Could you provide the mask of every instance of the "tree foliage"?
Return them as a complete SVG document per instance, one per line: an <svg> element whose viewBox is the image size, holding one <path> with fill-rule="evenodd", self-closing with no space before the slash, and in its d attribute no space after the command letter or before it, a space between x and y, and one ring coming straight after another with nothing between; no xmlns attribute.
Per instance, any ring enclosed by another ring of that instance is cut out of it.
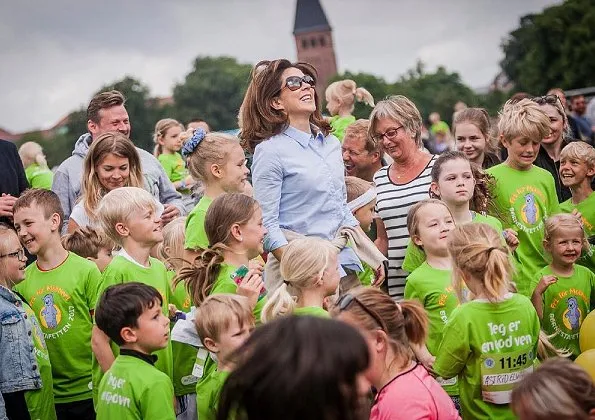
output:
<svg viewBox="0 0 595 420"><path fill-rule="evenodd" d="M507 76L514 82L516 90L525 91L535 94L543 94L550 88L556 86L566 89L579 88L595 84L595 17L595 9L593 0L566 0L563 4L547 8L542 13L528 15L521 18L520 27L510 33L502 45L505 56L500 64Z"/></svg>

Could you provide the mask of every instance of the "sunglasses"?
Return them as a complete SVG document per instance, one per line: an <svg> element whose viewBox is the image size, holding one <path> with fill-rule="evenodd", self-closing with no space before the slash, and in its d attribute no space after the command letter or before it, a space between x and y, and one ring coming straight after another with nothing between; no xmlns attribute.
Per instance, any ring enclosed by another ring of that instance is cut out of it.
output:
<svg viewBox="0 0 595 420"><path fill-rule="evenodd" d="M560 97L556 95L544 95L546 96L535 97L531 100L540 105L548 104L553 105L555 105L558 101L561 105L562 103Z"/></svg>
<svg viewBox="0 0 595 420"><path fill-rule="evenodd" d="M315 82L314 78L309 75L304 75L303 77L295 76L289 76L285 81L285 87L292 91L296 91L302 87L303 83L308 83L311 87L315 87Z"/></svg>
<svg viewBox="0 0 595 420"><path fill-rule="evenodd" d="M0 258L10 257L11 258L18 258L19 260L23 260L25 257L25 253L23 249L22 248L17 251L14 252L1 255L0 254Z"/></svg>
<svg viewBox="0 0 595 420"><path fill-rule="evenodd" d="M387 130L385 133L379 134L371 137L374 141L379 142L384 138L385 138L390 141L396 139L399 130L404 128L405 127L401 126L400 127Z"/></svg>
<svg viewBox="0 0 595 420"><path fill-rule="evenodd" d="M370 309L365 306L357 297L351 294L347 293L339 298L336 303L336 305L339 309L340 313L344 311L354 302L358 304L378 325L383 331L387 331L386 325L378 315Z"/></svg>

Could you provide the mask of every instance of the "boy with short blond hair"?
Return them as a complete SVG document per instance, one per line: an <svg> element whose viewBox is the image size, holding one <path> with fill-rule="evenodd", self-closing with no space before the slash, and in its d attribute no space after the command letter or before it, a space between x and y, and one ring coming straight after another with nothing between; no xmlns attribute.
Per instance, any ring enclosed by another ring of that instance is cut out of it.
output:
<svg viewBox="0 0 595 420"><path fill-rule="evenodd" d="M511 228L517 232L519 244L514 254L518 261L515 279L518 292L529 297L532 293L531 286L532 276L547 264L542 243L544 234L544 221L558 210L557 196L553 177L548 171L533 165L538 153L541 141L550 133L550 121L539 105L529 99L523 99L517 102L508 101L501 110L498 125L499 139L508 152L507 161L486 170L495 180L493 191L493 215L501 220L504 229Z"/></svg>
<svg viewBox="0 0 595 420"><path fill-rule="evenodd" d="M569 143L561 152L560 159L560 177L563 185L571 190L572 198L560 204L560 212L571 213L576 210L581 214L583 226L589 241L589 250L576 262L595 272L595 246L592 242L595 235L595 194L592 187L595 174L595 148L587 143L580 141Z"/></svg>
<svg viewBox="0 0 595 420"><path fill-rule="evenodd" d="M103 197L97 210L98 218L102 229L109 238L122 248L103 272L101 284L96 296L96 301L104 290L111 285L137 281L155 287L162 296L162 312L167 317L171 291L166 267L162 262L150 256L151 249L163 240L160 217L157 217L155 200L146 190L134 187L122 187L111 191ZM96 327L93 327L93 351L95 356L93 370L93 383L98 384L104 372L111 366L119 349L113 342L110 346L108 337ZM170 342L166 347L155 352L157 359L155 366L169 377L173 376L172 348Z"/></svg>
<svg viewBox="0 0 595 420"><path fill-rule="evenodd" d="M92 312L95 305L95 298L101 275L95 264L64 249L60 240L60 233L63 215L59 199L54 192L43 189L31 189L23 193L14 205L14 224L20 240L30 253L37 256L37 261L26 267L26 280L13 288L26 299L39 318L40 326L44 336L52 368L54 394L58 419L95 419L92 397L91 384L91 342Z"/></svg>
<svg viewBox="0 0 595 420"><path fill-rule="evenodd" d="M97 304L95 317L98 328L120 347L119 354L100 382L96 407L98 420L127 419L148 419L171 420L176 419L173 404L174 397L173 386L169 377L154 367L155 359L153 353L168 346L169 338L169 320L162 312L161 307L163 303L160 292L153 287L136 282L108 286Z"/></svg>
<svg viewBox="0 0 595 420"><path fill-rule="evenodd" d="M208 297L195 312L195 323L198 334L204 347L211 353L216 355L217 363L217 368L210 373L204 380L198 382L196 389L198 418L202 420L215 420L220 393L229 372L235 367L232 358L233 354L244 342L249 336L255 325L254 317L249 302L245 297L234 294L216 294Z"/></svg>
<svg viewBox="0 0 595 420"><path fill-rule="evenodd" d="M112 260L112 254L115 244L104 234L98 229L87 227L77 229L73 232L62 237L62 243L65 249L74 253L95 263L102 273Z"/></svg>

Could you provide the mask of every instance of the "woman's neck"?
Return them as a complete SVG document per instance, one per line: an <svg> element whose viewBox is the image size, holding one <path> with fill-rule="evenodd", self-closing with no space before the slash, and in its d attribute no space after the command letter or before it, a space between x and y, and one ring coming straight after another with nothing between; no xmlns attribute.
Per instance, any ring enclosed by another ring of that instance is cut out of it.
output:
<svg viewBox="0 0 595 420"><path fill-rule="evenodd" d="M541 143L541 145L553 161L556 162L560 160L561 148L562 143L563 139L560 135L559 139L554 142L549 144Z"/></svg>
<svg viewBox="0 0 595 420"><path fill-rule="evenodd" d="M311 133L310 116L310 115L305 116L299 115L301 116L290 116L289 119L289 125L297 129L306 133Z"/></svg>
<svg viewBox="0 0 595 420"><path fill-rule="evenodd" d="M452 215L456 225L461 225L466 224L472 222L473 218L472 213L469 208L469 202L457 204L446 203Z"/></svg>
<svg viewBox="0 0 595 420"><path fill-rule="evenodd" d="M571 192L572 196L572 203L576 205L588 198L593 191L588 179L586 179L579 184L575 186L570 187Z"/></svg>
<svg viewBox="0 0 595 420"><path fill-rule="evenodd" d="M398 357L390 350L385 359L385 364L386 362L387 366L384 370L378 382L373 386L379 390L385 386L396 377L406 371L411 369L414 365L415 362L412 360L407 361L407 359L402 357Z"/></svg>
<svg viewBox="0 0 595 420"><path fill-rule="evenodd" d="M297 305L300 307L323 307L323 303L325 295L321 290L321 288L317 287L315 288L306 289L302 290L298 298Z"/></svg>
<svg viewBox="0 0 595 420"><path fill-rule="evenodd" d="M209 183L205 183L204 195L210 199L214 199L226 192L224 190L218 182L207 182Z"/></svg>
<svg viewBox="0 0 595 420"><path fill-rule="evenodd" d="M249 260L247 253L243 250L233 248L223 249L223 257L226 264L237 267L244 265L248 268Z"/></svg>
<svg viewBox="0 0 595 420"><path fill-rule="evenodd" d="M452 270L452 262L447 250L446 249L443 255L436 255L426 254L426 261L432 268L444 270Z"/></svg>

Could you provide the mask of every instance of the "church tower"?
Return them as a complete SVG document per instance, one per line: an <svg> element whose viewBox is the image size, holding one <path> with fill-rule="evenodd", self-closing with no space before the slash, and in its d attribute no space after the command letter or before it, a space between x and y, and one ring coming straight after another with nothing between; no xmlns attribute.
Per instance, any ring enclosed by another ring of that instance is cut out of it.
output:
<svg viewBox="0 0 595 420"><path fill-rule="evenodd" d="M337 66L333 43L332 30L328 22L319 0L297 0L294 28L293 32L296 43L298 61L306 62L312 64L317 70L318 74L318 78L316 90L321 101L324 101L324 94L329 78L333 76L337 73Z"/></svg>

